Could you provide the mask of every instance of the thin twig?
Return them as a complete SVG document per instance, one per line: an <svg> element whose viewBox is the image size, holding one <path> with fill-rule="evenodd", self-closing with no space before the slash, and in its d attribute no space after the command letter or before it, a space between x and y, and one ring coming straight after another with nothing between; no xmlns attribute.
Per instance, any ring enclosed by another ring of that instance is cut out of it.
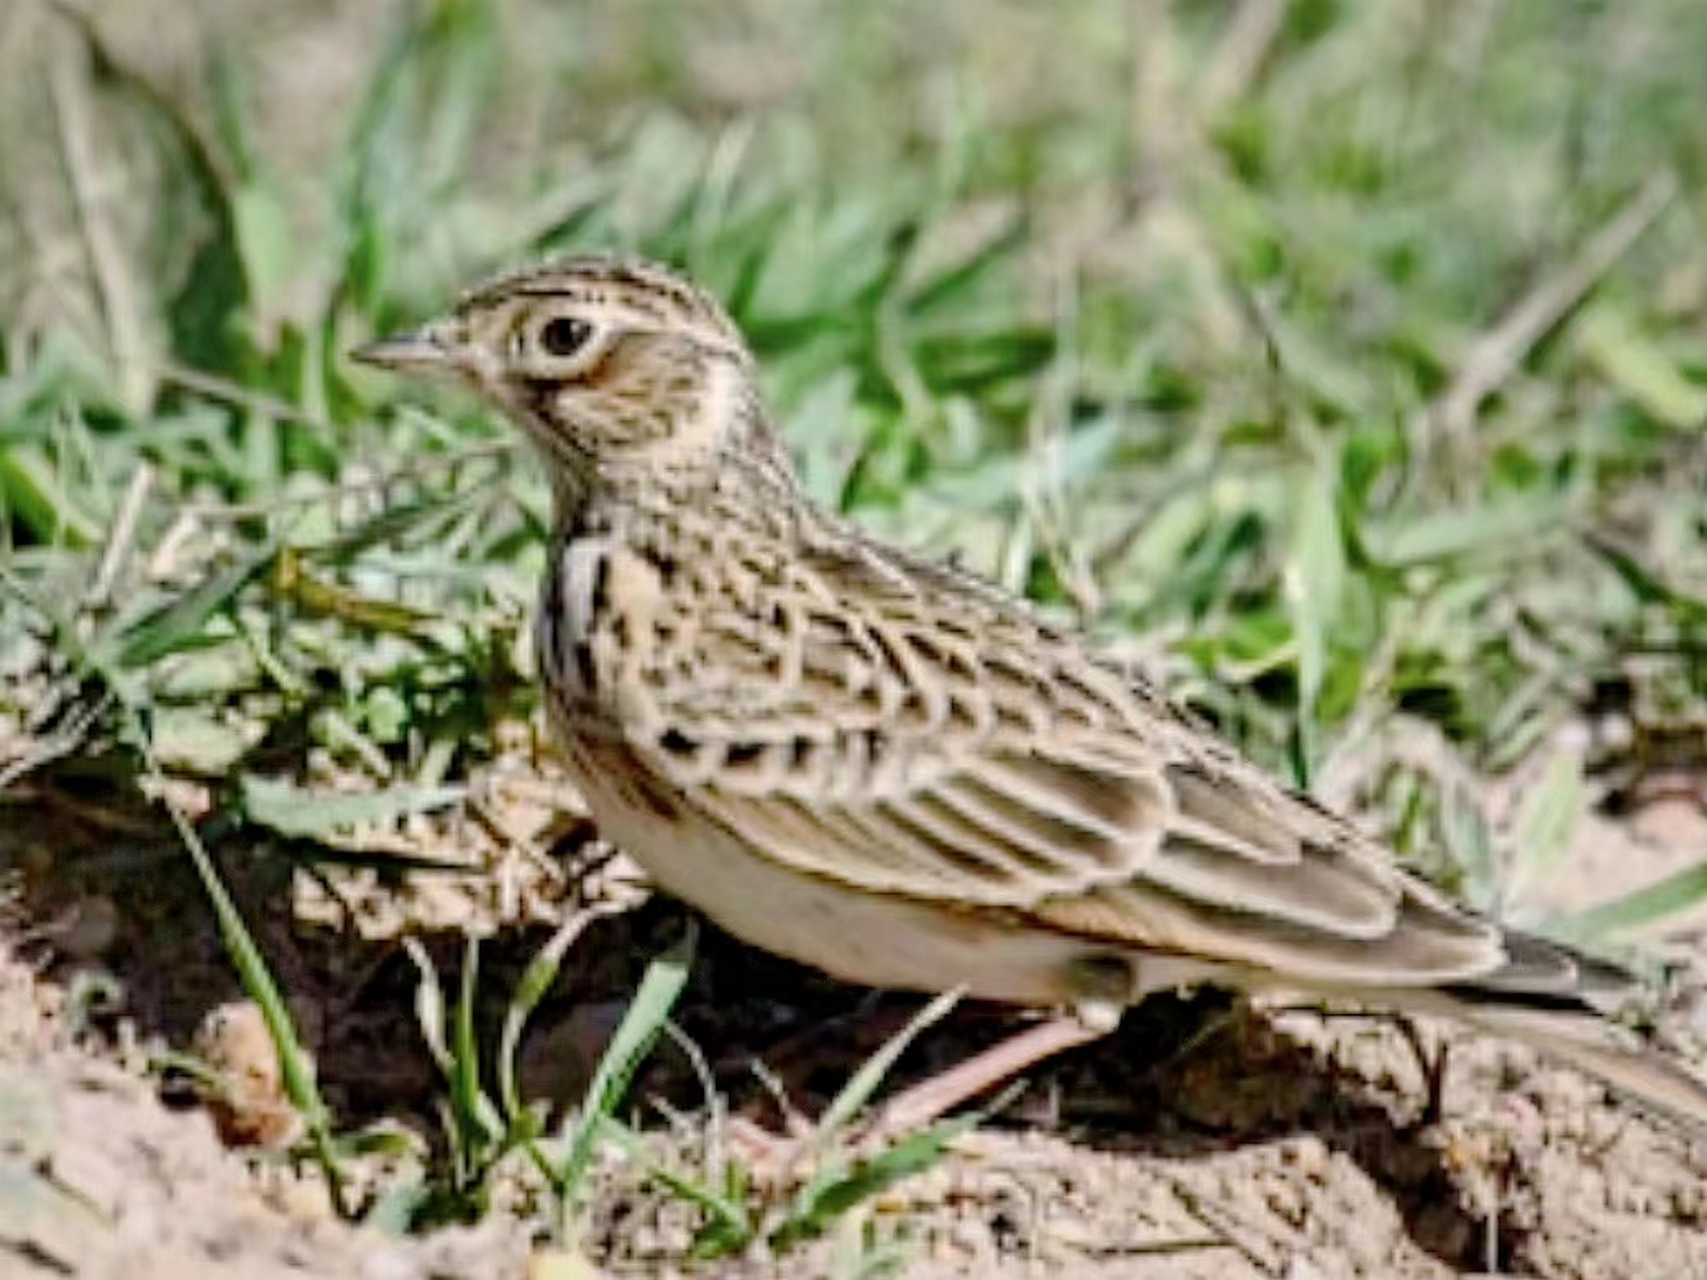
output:
<svg viewBox="0 0 1707 1280"><path fill-rule="evenodd" d="M1480 405L1510 378L1538 342L1559 325L1648 229L1678 192L1677 176L1668 170L1652 175L1618 213L1593 236L1563 270L1538 284L1474 343L1450 386L1426 412L1426 417L1448 440L1464 440L1473 428Z"/></svg>

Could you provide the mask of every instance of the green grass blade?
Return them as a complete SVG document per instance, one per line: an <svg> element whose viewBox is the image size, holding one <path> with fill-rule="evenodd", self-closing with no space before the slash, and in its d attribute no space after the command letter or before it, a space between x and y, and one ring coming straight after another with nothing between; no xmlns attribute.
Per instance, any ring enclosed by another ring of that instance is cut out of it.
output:
<svg viewBox="0 0 1707 1280"><path fill-rule="evenodd" d="M769 1242L780 1253L820 1234L857 1205L938 1162L952 1144L982 1121L982 1114L972 1113L947 1119L910 1136L866 1160L858 1161L850 1171L824 1175L814 1180L797 1196L789 1216L772 1231Z"/></svg>
<svg viewBox="0 0 1707 1280"><path fill-rule="evenodd" d="M818 1122L812 1141L812 1146L820 1146L838 1134L867 1103L900 1056L921 1033L945 1017L960 999L961 992L954 990L934 996L912 1019L861 1066L837 1094Z"/></svg>
<svg viewBox="0 0 1707 1280"><path fill-rule="evenodd" d="M632 1077L663 1032L667 1018L686 983L694 947L692 931L678 945L649 965L642 983L597 1068L568 1149L557 1170L557 1192L566 1204L577 1198L603 1124L619 1104Z"/></svg>
<svg viewBox="0 0 1707 1280"><path fill-rule="evenodd" d="M742 1248L751 1238L755 1227L752 1216L741 1202L723 1194L699 1181L674 1172L657 1161L634 1131L608 1115L599 1121L599 1137L615 1146L645 1171L647 1176L666 1188L674 1195L696 1206L710 1219L700 1236L718 1241L716 1252L697 1256L714 1256Z"/></svg>
<svg viewBox="0 0 1707 1280"><path fill-rule="evenodd" d="M120 668L142 668L198 640L210 618L229 606L247 584L271 567L280 549L272 542L241 557L237 562L210 574L194 588L133 623L129 624L110 642L113 664Z"/></svg>
<svg viewBox="0 0 1707 1280"><path fill-rule="evenodd" d="M1544 880L1570 852L1573 835L1586 807L1587 799L1581 757L1572 751L1558 751L1550 760L1543 778L1523 797L1513 833L1515 852L1506 887L1506 897L1519 901L1527 889Z"/></svg>
<svg viewBox="0 0 1707 1280"><path fill-rule="evenodd" d="M330 1124L330 1112L318 1090L312 1060L305 1051L280 990L192 824L176 804L167 801L167 810L213 906L220 933L246 993L258 1006L278 1056L285 1093L306 1124L312 1144L326 1174L336 1207L343 1213L342 1174L337 1162ZM134 708L127 708L132 733L141 746L152 777L162 794L171 794L147 744L145 720Z"/></svg>
<svg viewBox="0 0 1707 1280"><path fill-rule="evenodd" d="M517 1083L516 1061L522 1035L534 1010L555 981L564 955L598 913L578 912L561 924L530 961L508 1004L500 1033L496 1066L501 1104L506 1121L513 1126L525 1114Z"/></svg>
<svg viewBox="0 0 1707 1280"><path fill-rule="evenodd" d="M486 1124L483 1106L486 1102L480 1080L480 1057L475 1028L475 1007L478 993L479 937L470 933L465 939L463 964L459 975L458 996L453 1023L451 1092L453 1103L465 1127L488 1139L497 1136Z"/></svg>
<svg viewBox="0 0 1707 1280"><path fill-rule="evenodd" d="M343 793L304 788L284 780L244 774L238 778L238 800L246 820L292 838L323 838L354 827L372 824L389 824L408 815L444 808L463 800L467 790L462 787L426 787L404 786L364 792Z"/></svg>
<svg viewBox="0 0 1707 1280"><path fill-rule="evenodd" d="M1553 917L1546 924L1547 931L1569 938L1596 940L1647 929L1707 903L1707 858L1671 875L1586 910Z"/></svg>

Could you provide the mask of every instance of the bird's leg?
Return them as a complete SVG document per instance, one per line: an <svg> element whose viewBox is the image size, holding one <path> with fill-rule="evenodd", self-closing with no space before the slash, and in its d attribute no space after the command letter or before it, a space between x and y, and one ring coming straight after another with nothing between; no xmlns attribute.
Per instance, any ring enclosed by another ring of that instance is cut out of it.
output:
<svg viewBox="0 0 1707 1280"><path fill-rule="evenodd" d="M1411 1048L1421 1072L1425 1089L1425 1105L1418 1122L1424 1126L1438 1123L1442 1116L1445 1075L1450 1044L1443 1042L1431 1053L1418 1026L1408 1014L1395 1014L1395 1021L1401 1034Z"/></svg>
<svg viewBox="0 0 1707 1280"><path fill-rule="evenodd" d="M879 1108L872 1122L861 1135L857 1145L868 1151L882 1147L928 1125L954 1109L1051 1056L1105 1036L1117 1026L1120 1010L1118 1006L1086 1003L1074 1013L1057 1015L1011 1036L959 1064L903 1091ZM741 1117L730 1122L728 1136L731 1144L759 1179L773 1179L796 1166L803 1147L802 1134L776 1135Z"/></svg>
<svg viewBox="0 0 1707 1280"><path fill-rule="evenodd" d="M979 1053L959 1065L903 1092L880 1109L872 1132L877 1136L893 1137L929 1123L973 1097L1056 1054L1106 1036L1115 1029L1125 1008L1143 993L1133 955L1097 952L1074 957L1063 976L1073 995L1073 1013L1053 1017Z"/></svg>
<svg viewBox="0 0 1707 1280"><path fill-rule="evenodd" d="M880 1108L871 1131L873 1136L888 1140L928 1124L962 1104L1049 1057L1105 1036L1117 1025L1120 1010L1102 1005L1085 1005L1075 1013L1058 1015L1005 1039L961 1063L903 1091Z"/></svg>

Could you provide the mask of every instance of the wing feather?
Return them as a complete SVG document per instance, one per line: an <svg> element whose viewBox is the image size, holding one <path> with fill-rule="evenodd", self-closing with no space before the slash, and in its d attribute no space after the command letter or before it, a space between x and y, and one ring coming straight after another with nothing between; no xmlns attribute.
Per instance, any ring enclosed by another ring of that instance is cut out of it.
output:
<svg viewBox="0 0 1707 1280"><path fill-rule="evenodd" d="M1473 981L1505 964L1499 929L1461 914L1445 915L1421 900L1406 900L1390 930L1376 938L1360 938L1303 925L1271 913L1233 910L1152 885L1124 885L1038 905L1036 917L1065 929L1103 939L1218 960L1236 968L1274 971L1303 986L1398 988Z"/></svg>
<svg viewBox="0 0 1707 1280"><path fill-rule="evenodd" d="M1061 776L1044 763L1037 778L1029 778L1031 761L1001 761L999 766L981 758L909 792L880 800L850 801L795 795L784 783L764 796L754 794L750 775L739 790L718 787L715 774L686 793L686 799L774 860L802 871L867 888L937 899L1021 908L1039 899L1129 877L1160 837L1165 793L1157 779L1107 777L1102 785L1132 793L1126 826L1113 826L1105 815L1113 810L1077 807L1046 789L1047 779ZM868 767L864 746L848 751L860 768Z"/></svg>

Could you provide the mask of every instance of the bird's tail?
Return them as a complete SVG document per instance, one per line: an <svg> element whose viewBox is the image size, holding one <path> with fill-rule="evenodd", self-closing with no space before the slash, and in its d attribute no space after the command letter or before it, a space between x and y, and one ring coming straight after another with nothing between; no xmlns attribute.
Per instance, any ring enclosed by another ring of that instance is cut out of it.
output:
<svg viewBox="0 0 1707 1280"><path fill-rule="evenodd" d="M1643 1109L1654 1111L1696 1135L1707 1136L1707 1082L1675 1057L1588 1009L1567 1009L1476 1001L1461 1008L1461 1017L1484 1030L1528 1044L1596 1078Z"/></svg>
<svg viewBox="0 0 1707 1280"><path fill-rule="evenodd" d="M1624 969L1561 944L1513 929L1501 934L1505 964L1469 980L1441 986L1391 989L1384 995L1394 1008L1452 1018L1532 1047L1594 1077L1644 1110L1651 1111L1698 1136L1707 1137L1707 1078L1617 1019L1617 1012L1643 1000L1639 981Z"/></svg>

